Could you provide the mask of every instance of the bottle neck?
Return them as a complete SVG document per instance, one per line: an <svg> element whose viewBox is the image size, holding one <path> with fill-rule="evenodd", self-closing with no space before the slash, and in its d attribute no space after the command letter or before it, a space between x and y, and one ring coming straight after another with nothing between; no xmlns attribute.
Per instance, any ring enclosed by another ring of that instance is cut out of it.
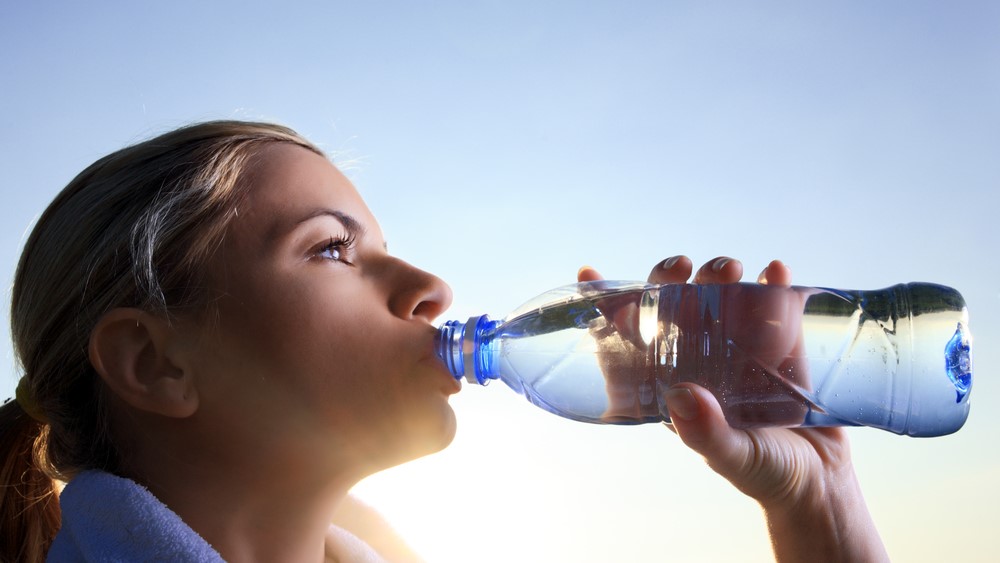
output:
<svg viewBox="0 0 1000 563"><path fill-rule="evenodd" d="M495 379L499 376L492 372L490 359L491 355L486 351L489 338L499 321L491 321L487 315L471 317L466 322L456 321L447 321L439 328L436 350L438 356L445 364L453 376L457 379L465 378L468 382L483 385L490 379Z"/></svg>

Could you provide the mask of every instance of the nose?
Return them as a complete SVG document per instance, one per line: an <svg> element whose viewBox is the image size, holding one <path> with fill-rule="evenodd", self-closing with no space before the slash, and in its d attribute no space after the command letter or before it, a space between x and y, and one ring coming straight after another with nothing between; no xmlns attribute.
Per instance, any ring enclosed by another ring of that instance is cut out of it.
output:
<svg viewBox="0 0 1000 563"><path fill-rule="evenodd" d="M414 319L418 318L431 322L448 308L452 302L452 290L441 278L399 260L399 267L394 278L395 282L390 295L389 307L393 314L403 319Z"/></svg>

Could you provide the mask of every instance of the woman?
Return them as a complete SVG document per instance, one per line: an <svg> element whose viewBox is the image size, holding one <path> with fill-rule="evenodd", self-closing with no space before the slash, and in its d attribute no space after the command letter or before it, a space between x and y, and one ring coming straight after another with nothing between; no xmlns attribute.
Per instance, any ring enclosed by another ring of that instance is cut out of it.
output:
<svg viewBox="0 0 1000 563"><path fill-rule="evenodd" d="M450 288L439 279L389 254L377 222L349 181L311 144L283 126L242 122L210 122L180 129L104 157L75 178L42 215L24 248L12 291L12 334L23 373L16 399L0 408L4 460L2 502L4 559L23 560L91 558L258 561L380 560L376 550L346 530L330 524L351 486L367 475L444 448L454 436L455 420L447 399L460 388L434 354L434 318L450 305ZM846 437L840 429L736 431L728 428L713 397L698 386L683 383L667 393L675 431L715 469L764 506L778 558L885 558L849 462ZM695 283L737 282L743 270L737 261L719 258L697 271ZM685 282L691 274L691 261L682 257L665 261L649 277L654 282ZM788 270L776 261L764 271L760 281L788 284ZM600 277L587 267L577 275L581 281ZM58 499L56 480L70 483Z"/></svg>

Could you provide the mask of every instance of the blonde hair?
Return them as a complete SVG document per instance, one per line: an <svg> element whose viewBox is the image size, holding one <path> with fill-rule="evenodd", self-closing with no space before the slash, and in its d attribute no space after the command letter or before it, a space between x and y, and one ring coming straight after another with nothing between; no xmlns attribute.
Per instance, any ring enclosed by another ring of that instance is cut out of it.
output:
<svg viewBox="0 0 1000 563"><path fill-rule="evenodd" d="M136 307L167 315L181 308L207 305L210 299L199 275L221 241L247 188L241 179L263 147L275 143L292 143L322 155L321 151L288 128L271 124L235 121L214 121L187 126L112 153L81 172L53 201L39 219L24 246L12 287L11 330L16 357L24 374L22 384L39 416L29 416L17 401L7 402L0 410L0 560L42 560L60 524L56 485L89 468L116 473L122 461L110 430L104 388L88 359L87 346L91 331L100 317L115 307Z"/></svg>

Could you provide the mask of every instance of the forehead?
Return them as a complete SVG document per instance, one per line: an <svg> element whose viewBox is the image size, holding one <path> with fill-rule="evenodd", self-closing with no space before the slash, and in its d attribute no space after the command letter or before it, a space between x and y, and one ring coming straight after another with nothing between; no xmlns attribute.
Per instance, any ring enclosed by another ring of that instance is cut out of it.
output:
<svg viewBox="0 0 1000 563"><path fill-rule="evenodd" d="M260 235L270 239L277 238L320 210L336 211L353 217L368 231L381 237L376 221L353 185L328 159L300 146L281 143L264 148L258 156L254 167L247 177L248 187L246 200L239 210L234 227L250 228Z"/></svg>

